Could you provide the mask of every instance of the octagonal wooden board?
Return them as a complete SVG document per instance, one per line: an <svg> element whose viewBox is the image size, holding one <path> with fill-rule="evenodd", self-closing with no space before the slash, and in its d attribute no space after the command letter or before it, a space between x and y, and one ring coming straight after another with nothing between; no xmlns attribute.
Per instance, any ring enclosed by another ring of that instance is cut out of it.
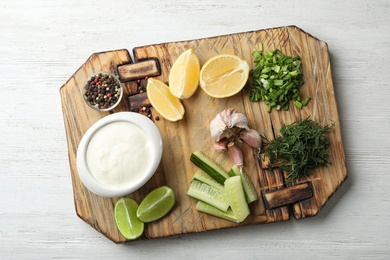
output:
<svg viewBox="0 0 390 260"><path fill-rule="evenodd" d="M159 76L153 76L167 83L170 69L177 57L188 48L193 48L203 65L209 58L219 54L235 54L246 60L253 67L252 52L261 42L266 50L278 48L288 55L297 55L301 57L305 84L301 89L302 97L310 96L313 100L301 110L291 106L288 111L273 111L269 114L264 103L251 103L245 91L226 99L215 99L208 96L200 89L189 99L182 101L186 110L184 119L174 123L165 120L149 106L143 90L145 79L124 82L125 90L125 97L119 106L109 113L123 111L140 111L145 114L149 112L151 117L159 128L163 138L163 156L159 167L153 178L145 185L137 191L128 195L139 202L153 189L162 185L167 185L173 188L177 197L176 205L169 215L160 220L146 225L144 234L141 239L155 238L194 232L289 220L291 215L298 219L316 215L332 195L347 177L347 172L339 119L327 44L294 26L288 26L186 41L165 43L133 48L135 62L152 59L161 71ZM200 149L228 170L232 165L225 154L213 150L213 144L209 131L209 122L219 112L231 106L248 117L250 127L256 129L270 140L278 135L281 126L309 116L324 125L335 121L335 127L328 136L330 143L329 166L317 169L309 178L299 180L283 195L290 204L270 209L265 206L266 192L278 191L270 197L278 199L286 185L282 172L263 169L254 150L244 146L245 162L244 169L255 184L260 199L250 205L251 214L242 224L236 224L197 212L195 208L196 201L186 195L190 181L197 168L189 160L191 152ZM83 135L91 125L110 112L101 113L90 109L83 101L80 92L81 87L89 75L97 71L109 71L118 75L125 64L133 63L128 51L124 49L92 54L61 88L60 92L68 146L75 205L77 215L94 228L116 243L127 241L117 230L113 214L114 205L118 198L106 198L95 195L85 188L79 178L76 163L76 154L79 143ZM310 195L299 201L294 197L300 194L301 185L305 186L302 190L310 188ZM146 112L140 109L146 107Z"/></svg>

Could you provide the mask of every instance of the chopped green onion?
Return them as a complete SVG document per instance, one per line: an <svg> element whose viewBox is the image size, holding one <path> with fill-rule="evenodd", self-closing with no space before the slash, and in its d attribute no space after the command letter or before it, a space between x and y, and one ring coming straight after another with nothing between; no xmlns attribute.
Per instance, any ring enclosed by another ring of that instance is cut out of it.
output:
<svg viewBox="0 0 390 260"><path fill-rule="evenodd" d="M302 104L304 106L308 106L306 105L310 102L311 98L309 97L307 97Z"/></svg>
<svg viewBox="0 0 390 260"><path fill-rule="evenodd" d="M273 93L271 92L267 95L269 95L269 98L270 96L272 100L276 101L277 100L277 96Z"/></svg>
<svg viewBox="0 0 390 260"><path fill-rule="evenodd" d="M287 110L289 109L289 101L294 100L295 106L301 108L306 105L310 100L309 96L301 103L301 96L298 89L303 85L303 76L302 74L300 57L298 55L291 57L286 55L279 49L263 51L263 44L259 43L259 51L253 51L252 55L254 59L255 66L250 72L252 85L247 89L249 94L250 101L257 102L261 100L267 102L267 111L271 112L272 108Z"/></svg>
<svg viewBox="0 0 390 260"><path fill-rule="evenodd" d="M271 68L270 67L266 67L260 72L263 74L267 73L271 71Z"/></svg>
<svg viewBox="0 0 390 260"><path fill-rule="evenodd" d="M259 52L262 52L263 50L263 45L261 42L258 47L259 47Z"/></svg>
<svg viewBox="0 0 390 260"><path fill-rule="evenodd" d="M295 106L300 109L302 108L302 103L297 100L294 102L294 104Z"/></svg>
<svg viewBox="0 0 390 260"><path fill-rule="evenodd" d="M282 86L283 84L283 80L274 80L273 82L275 86Z"/></svg>

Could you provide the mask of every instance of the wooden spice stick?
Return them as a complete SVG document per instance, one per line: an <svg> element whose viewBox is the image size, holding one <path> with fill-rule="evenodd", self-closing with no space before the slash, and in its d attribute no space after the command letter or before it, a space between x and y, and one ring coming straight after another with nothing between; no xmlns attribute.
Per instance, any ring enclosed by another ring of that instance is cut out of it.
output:
<svg viewBox="0 0 390 260"><path fill-rule="evenodd" d="M148 59L140 61L136 63L132 63L118 66L118 71L120 79L123 82L135 80L140 79L142 79L146 77L152 77L160 75L161 73L160 65L158 59L150 58L152 59Z"/></svg>
<svg viewBox="0 0 390 260"><path fill-rule="evenodd" d="M136 109L138 109L144 107L150 107L151 105L148 98L147 97L147 93L145 92L137 94L133 95L131 95L127 98L129 98L130 108L131 110Z"/></svg>
<svg viewBox="0 0 390 260"><path fill-rule="evenodd" d="M272 209L284 206L290 204L298 202L312 197L313 195L313 191L311 182L306 182L300 184L269 192L264 192L263 195L265 205L267 209Z"/></svg>

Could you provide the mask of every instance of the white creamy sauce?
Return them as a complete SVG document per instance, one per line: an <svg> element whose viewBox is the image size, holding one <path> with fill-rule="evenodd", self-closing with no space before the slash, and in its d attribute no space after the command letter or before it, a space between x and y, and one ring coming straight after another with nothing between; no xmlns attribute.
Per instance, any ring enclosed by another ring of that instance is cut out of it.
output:
<svg viewBox="0 0 390 260"><path fill-rule="evenodd" d="M150 166L151 160L149 151L152 147L150 142L147 137L146 133L138 126L129 122L121 121L108 124L102 127L92 136L87 148L86 159L88 168L95 179L104 184L113 187L120 188L125 186L133 180L141 178Z"/></svg>

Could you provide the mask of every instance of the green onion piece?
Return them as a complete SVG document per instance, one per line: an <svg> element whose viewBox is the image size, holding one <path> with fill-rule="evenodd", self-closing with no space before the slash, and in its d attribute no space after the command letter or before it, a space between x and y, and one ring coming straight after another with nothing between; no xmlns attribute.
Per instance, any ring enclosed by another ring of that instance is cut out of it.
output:
<svg viewBox="0 0 390 260"><path fill-rule="evenodd" d="M263 50L263 45L261 42L258 46L259 50L259 52L262 52Z"/></svg>
<svg viewBox="0 0 390 260"><path fill-rule="evenodd" d="M310 102L311 98L309 97L307 97L302 104L304 106L308 106L306 105Z"/></svg>
<svg viewBox="0 0 390 260"><path fill-rule="evenodd" d="M277 95L271 92L268 94L269 96L272 100L276 101L278 97L277 96Z"/></svg>
<svg viewBox="0 0 390 260"><path fill-rule="evenodd" d="M261 72L263 74L267 73L271 71L271 68L269 67L264 68Z"/></svg>
<svg viewBox="0 0 390 260"><path fill-rule="evenodd" d="M278 97L282 95L284 92L284 91L285 90L281 89L277 91L275 95Z"/></svg>
<svg viewBox="0 0 390 260"><path fill-rule="evenodd" d="M275 86L282 86L283 84L283 80L274 80L273 82Z"/></svg>
<svg viewBox="0 0 390 260"><path fill-rule="evenodd" d="M295 106L300 109L302 108L302 103L297 100L294 102L294 104Z"/></svg>

